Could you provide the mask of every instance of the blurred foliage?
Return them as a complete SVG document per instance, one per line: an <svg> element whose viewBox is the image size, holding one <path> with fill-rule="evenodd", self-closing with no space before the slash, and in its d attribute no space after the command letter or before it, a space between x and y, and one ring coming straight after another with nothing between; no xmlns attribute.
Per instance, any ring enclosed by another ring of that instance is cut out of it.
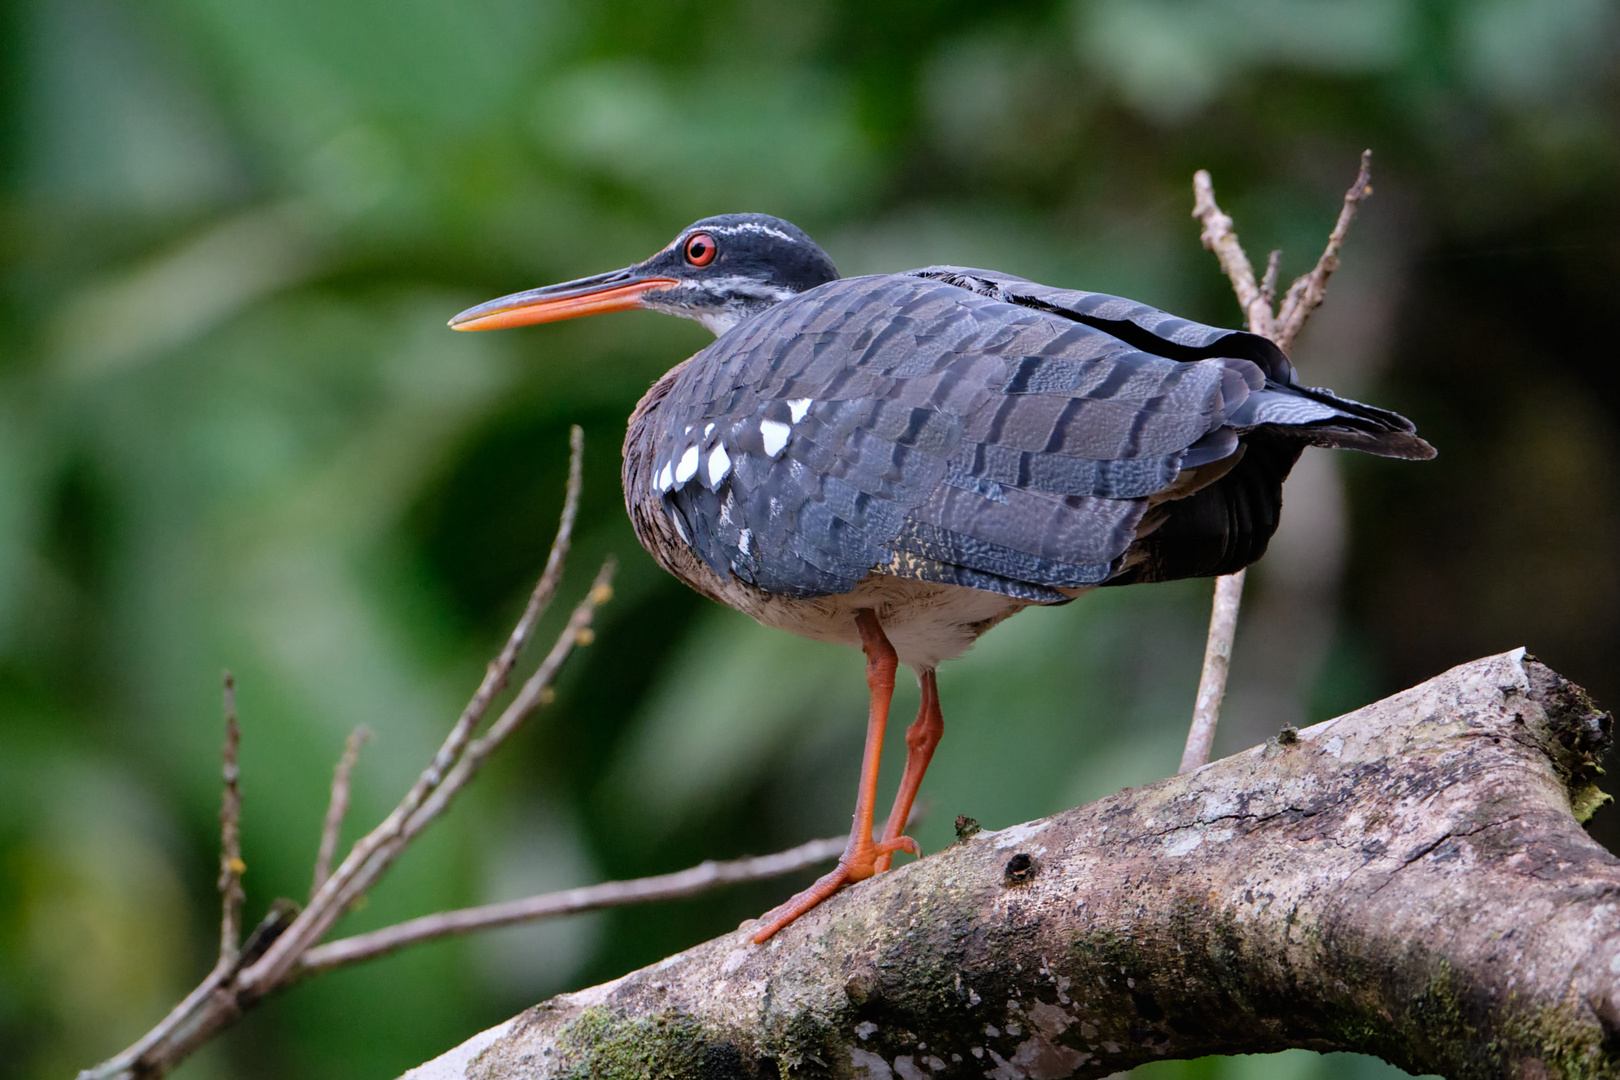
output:
<svg viewBox="0 0 1620 1080"><path fill-rule="evenodd" d="M1604 0L1146 0L801 4L778 0L339 0L15 0L0 8L0 1038L0 1077L63 1076L127 1044L207 969L214 940L219 670L240 680L250 918L277 895L304 895L331 765L352 725L374 729L358 775L353 828L375 821L426 758L537 576L560 502L568 423L587 428L587 494L569 585L577 591L608 552L624 560L617 597L544 716L344 928L543 889L774 849L845 828L861 733L859 658L763 630L684 591L641 554L623 517L616 470L623 419L648 382L706 340L698 327L643 313L500 335L450 334L444 318L487 296L627 264L703 214L760 209L796 220L851 274L954 261L1132 297L1229 325L1237 310L1189 220L1191 171L1207 166L1252 252L1284 247L1291 273L1309 265L1364 146L1377 149L1377 194L1352 237L1341 282L1298 352L1306 378L1331 383L1341 354L1372 356L1357 394L1408 412L1443 453L1432 465L1348 461L1348 569L1328 592L1325 654L1287 674L1289 706L1316 720L1480 654L1524 644L1610 702L1620 699L1620 406L1607 304L1620 266L1615 7ZM1013 621L940 675L951 730L925 788L924 848L939 848L959 811L999 828L1171 772L1196 680L1207 584L1109 591ZM780 883L423 949L295 989L186 1066L183 1076L390 1076L551 992L620 974L757 914L791 887ZM1373 1059L1294 1054L1164 1065L1142 1075L1232 1079L1383 1075ZM1254 629L1233 692L1283 664Z"/></svg>

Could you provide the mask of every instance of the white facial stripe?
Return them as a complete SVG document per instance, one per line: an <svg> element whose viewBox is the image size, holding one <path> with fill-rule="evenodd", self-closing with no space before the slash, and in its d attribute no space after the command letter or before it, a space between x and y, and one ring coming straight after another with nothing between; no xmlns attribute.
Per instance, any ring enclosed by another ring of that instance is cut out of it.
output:
<svg viewBox="0 0 1620 1080"><path fill-rule="evenodd" d="M699 280L685 280L659 291L665 295L685 291L701 292L705 293L717 291L726 292L779 302L796 295L792 290L768 285L745 275L729 275L724 277L706 278ZM647 306L657 307L657 301L652 301Z"/></svg>
<svg viewBox="0 0 1620 1080"><path fill-rule="evenodd" d="M683 484L690 480L696 473L699 459L699 451L697 445L690 445L683 454L674 472L674 479L676 483Z"/></svg>
<svg viewBox="0 0 1620 1080"><path fill-rule="evenodd" d="M791 399L787 401L790 411L792 422L797 423L803 420L808 411L813 399L807 398Z"/></svg>
<svg viewBox="0 0 1620 1080"><path fill-rule="evenodd" d="M764 420L760 425L762 441L767 455L774 459L781 454L788 442L791 432L791 427L778 421Z"/></svg>

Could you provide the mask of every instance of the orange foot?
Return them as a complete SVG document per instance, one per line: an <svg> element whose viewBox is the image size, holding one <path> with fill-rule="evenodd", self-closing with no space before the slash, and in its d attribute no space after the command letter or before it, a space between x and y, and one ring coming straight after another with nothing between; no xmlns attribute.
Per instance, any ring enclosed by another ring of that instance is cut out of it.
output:
<svg viewBox="0 0 1620 1080"><path fill-rule="evenodd" d="M848 844L836 867L804 891L762 917L765 924L751 939L758 945L843 887L888 868L893 851L903 850L917 856L921 850L913 838L898 835L903 828L924 769L938 739L935 720L923 714L938 712L932 670L924 677L924 709L908 735L908 773L881 842L872 839L879 765L898 659L873 610L862 610L856 614L856 625L866 657L869 694L868 725L855 813Z"/></svg>
<svg viewBox="0 0 1620 1080"><path fill-rule="evenodd" d="M875 843L868 828L866 835L858 841L854 835L834 869L819 879L809 887L761 917L765 924L752 938L753 943L762 944L780 930L845 886L874 876L878 858L902 850L915 856L921 853L915 840L905 835Z"/></svg>

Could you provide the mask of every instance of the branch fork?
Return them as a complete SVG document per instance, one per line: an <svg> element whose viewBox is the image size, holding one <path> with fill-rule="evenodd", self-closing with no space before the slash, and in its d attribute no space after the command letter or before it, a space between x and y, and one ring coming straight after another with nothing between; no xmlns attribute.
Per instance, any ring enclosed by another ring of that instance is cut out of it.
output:
<svg viewBox="0 0 1620 1080"><path fill-rule="evenodd" d="M335 770L314 869L310 900L301 910L289 901L278 901L244 943L241 924L244 864L240 843L241 793L239 783L240 725L236 711L234 678L226 673L224 695L225 728L219 889L223 898L218 962L202 982L152 1030L122 1053L80 1074L80 1080L155 1080L262 999L312 973L371 958L398 947L387 935L400 927L326 944L324 956L317 948L336 922L357 904L418 835L441 816L487 760L534 712L550 701L552 683L575 647L593 641L592 621L598 608L612 597L613 561L605 563L545 657L486 732L474 737L498 695L508 684L519 657L559 586L578 511L581 483L582 431L572 429L569 477L559 528L544 569L520 619L428 767L383 822L356 843L334 871L331 867L349 802L351 776L367 733L362 727L350 735ZM444 934L422 933L419 926L410 941Z"/></svg>
<svg viewBox="0 0 1620 1080"><path fill-rule="evenodd" d="M1345 194L1337 220L1314 267L1291 283L1278 308L1273 309L1282 251L1272 250L1259 282L1236 233L1234 220L1216 204L1211 176L1205 169L1194 173L1194 216L1200 223L1202 245L1215 254L1230 283L1250 332L1270 339L1287 353L1309 318L1325 299L1327 280L1339 266L1339 252L1361 202L1372 193L1370 172L1371 150L1362 152L1357 178ZM1179 773L1195 772L1209 761L1221 704L1224 700L1246 569L1217 579L1200 683Z"/></svg>

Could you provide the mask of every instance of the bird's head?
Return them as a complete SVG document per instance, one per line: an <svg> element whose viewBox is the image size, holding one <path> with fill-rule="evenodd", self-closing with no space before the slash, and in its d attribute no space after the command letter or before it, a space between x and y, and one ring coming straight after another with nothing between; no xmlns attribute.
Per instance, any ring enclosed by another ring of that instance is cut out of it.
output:
<svg viewBox="0 0 1620 1080"><path fill-rule="evenodd" d="M761 214L729 214L702 219L681 231L669 245L645 261L617 271L504 296L468 309L451 319L449 325L458 330L493 329L548 322L611 311L644 308L695 319L718 336L744 320L792 296L840 277L827 254L799 228L781 219Z"/></svg>

